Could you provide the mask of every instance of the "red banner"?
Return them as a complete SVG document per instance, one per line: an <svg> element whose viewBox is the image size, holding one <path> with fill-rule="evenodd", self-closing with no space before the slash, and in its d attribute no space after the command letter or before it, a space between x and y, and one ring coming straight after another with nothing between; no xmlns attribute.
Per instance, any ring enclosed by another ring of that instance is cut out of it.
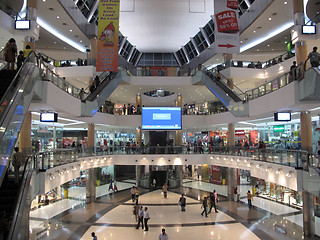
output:
<svg viewBox="0 0 320 240"><path fill-rule="evenodd" d="M227 7L234 9L238 9L238 0L227 0Z"/></svg>
<svg viewBox="0 0 320 240"><path fill-rule="evenodd" d="M210 182L218 184L222 184L222 176L221 171L219 166L214 165L210 165L209 170L209 176Z"/></svg>
<svg viewBox="0 0 320 240"><path fill-rule="evenodd" d="M229 33L238 32L239 30L236 12L232 10L227 10L229 11L224 11L217 14L216 15L216 20L218 31L219 32L225 33Z"/></svg>

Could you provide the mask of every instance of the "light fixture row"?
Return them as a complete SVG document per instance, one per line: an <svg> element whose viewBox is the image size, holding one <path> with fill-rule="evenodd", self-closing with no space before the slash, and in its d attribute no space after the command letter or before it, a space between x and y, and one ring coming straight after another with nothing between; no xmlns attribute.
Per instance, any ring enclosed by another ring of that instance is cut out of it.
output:
<svg viewBox="0 0 320 240"><path fill-rule="evenodd" d="M61 170L56 170L55 173L56 173L60 176L64 174L68 174L69 173L75 171L79 168L80 169L82 168L80 164L75 165L77 166L73 166L73 165L68 168L64 168ZM55 174L49 173L48 175L50 180L52 180L56 178L54 175Z"/></svg>

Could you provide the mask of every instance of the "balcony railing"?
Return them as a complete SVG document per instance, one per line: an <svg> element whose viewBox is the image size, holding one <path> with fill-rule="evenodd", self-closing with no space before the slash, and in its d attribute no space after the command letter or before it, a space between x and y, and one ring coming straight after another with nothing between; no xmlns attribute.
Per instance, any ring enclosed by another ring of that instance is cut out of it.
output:
<svg viewBox="0 0 320 240"><path fill-rule="evenodd" d="M197 154L213 154L233 157L233 161L237 161L237 157L247 157L248 161L253 160L299 168L307 169L308 165L313 166L315 163L315 158L313 155L309 155L306 151L283 149L273 149L251 148L223 147L212 147L208 148L200 147L172 146L153 146L143 147L139 146L135 147L129 147L111 146L113 147L99 148L88 148L84 151L78 148L60 149L54 151L42 152L35 154L34 163L37 169L46 170L58 166L70 163L75 163L75 167L81 157L99 156L106 155L151 155L149 154L160 155L172 154L176 155L181 154L188 154L192 155ZM219 159L223 161L227 159Z"/></svg>

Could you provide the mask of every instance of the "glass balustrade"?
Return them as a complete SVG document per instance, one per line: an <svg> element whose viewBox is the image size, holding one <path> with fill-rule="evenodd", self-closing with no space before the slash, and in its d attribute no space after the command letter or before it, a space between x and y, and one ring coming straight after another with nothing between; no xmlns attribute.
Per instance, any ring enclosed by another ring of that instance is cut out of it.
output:
<svg viewBox="0 0 320 240"><path fill-rule="evenodd" d="M246 157L249 165L250 160L272 163L293 167L306 169L306 166L314 164L317 161L310 157L306 151L279 149L244 148L218 147L207 148L199 147L194 147L188 148L185 146L164 146L134 147L124 147L115 146L102 149L98 148L87 148L84 152L77 148L67 149L59 149L52 151L38 153L34 155L34 164L39 169L44 170L70 163L79 163L81 157L92 157L108 155L138 155L142 156L153 155L168 155L166 154L175 155L186 154L190 155L199 154L212 154L213 158L218 157L214 155L223 155L225 157L215 160L222 161L230 161L231 159L235 161L243 161L236 157Z"/></svg>

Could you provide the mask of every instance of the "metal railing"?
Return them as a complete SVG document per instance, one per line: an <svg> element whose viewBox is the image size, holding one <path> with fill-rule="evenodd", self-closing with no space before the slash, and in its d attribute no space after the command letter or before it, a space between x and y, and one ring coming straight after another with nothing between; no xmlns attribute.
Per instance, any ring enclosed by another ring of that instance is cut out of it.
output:
<svg viewBox="0 0 320 240"><path fill-rule="evenodd" d="M246 91L245 94L247 98L247 100L252 100L254 99L262 96L275 91L289 84L294 81L299 80L301 80L304 76L304 64L302 63L294 70L296 71L291 71L287 72L280 76L253 89Z"/></svg>
<svg viewBox="0 0 320 240"><path fill-rule="evenodd" d="M136 146L134 147L120 146L87 148L83 150L79 148L63 149L58 149L54 151L42 152L35 154L35 165L37 169L44 170L70 163L75 163L79 161L79 158L92 156L113 155L148 155L152 154L154 155L177 154L188 154L192 155L197 154L214 154L234 157L234 161L237 161L236 157L247 157L253 160L300 168L307 169L307 166L312 166L316 160L310 157L307 151L286 149L260 148L229 147L227 146L220 147L214 146L215 147L195 146L191 147L183 146Z"/></svg>

